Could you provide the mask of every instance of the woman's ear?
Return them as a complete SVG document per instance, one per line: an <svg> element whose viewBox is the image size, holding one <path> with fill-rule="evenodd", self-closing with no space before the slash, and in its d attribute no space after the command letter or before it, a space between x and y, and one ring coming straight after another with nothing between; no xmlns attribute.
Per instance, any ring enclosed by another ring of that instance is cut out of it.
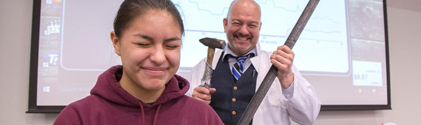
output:
<svg viewBox="0 0 421 125"><path fill-rule="evenodd" d="M114 31L113 30L110 34L110 36L114 49L116 54L120 56L120 45L119 40Z"/></svg>

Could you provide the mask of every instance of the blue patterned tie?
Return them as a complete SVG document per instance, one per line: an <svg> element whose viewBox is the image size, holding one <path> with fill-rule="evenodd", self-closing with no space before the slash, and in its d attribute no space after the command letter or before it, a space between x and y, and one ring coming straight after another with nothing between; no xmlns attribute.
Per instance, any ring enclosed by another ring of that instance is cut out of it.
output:
<svg viewBox="0 0 421 125"><path fill-rule="evenodd" d="M254 53L251 53L245 56L240 57L236 57L231 55L232 57L237 58L237 63L235 63L232 67L232 72L236 80L238 80L244 72L245 71L244 68L243 64L246 59L252 57L254 57Z"/></svg>

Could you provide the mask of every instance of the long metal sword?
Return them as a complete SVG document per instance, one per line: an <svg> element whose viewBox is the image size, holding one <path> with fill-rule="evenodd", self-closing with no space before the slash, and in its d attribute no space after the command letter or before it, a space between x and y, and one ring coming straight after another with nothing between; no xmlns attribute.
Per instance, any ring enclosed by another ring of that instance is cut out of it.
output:
<svg viewBox="0 0 421 125"><path fill-rule="evenodd" d="M252 98L249 104L241 117L237 125L248 125L251 121L254 115L258 108L268 91L277 75L277 68L273 65L272 65L257 91ZM297 22L286 41L284 45L288 46L291 50L292 49L303 30L305 26L310 18L320 0L310 0L307 5Z"/></svg>

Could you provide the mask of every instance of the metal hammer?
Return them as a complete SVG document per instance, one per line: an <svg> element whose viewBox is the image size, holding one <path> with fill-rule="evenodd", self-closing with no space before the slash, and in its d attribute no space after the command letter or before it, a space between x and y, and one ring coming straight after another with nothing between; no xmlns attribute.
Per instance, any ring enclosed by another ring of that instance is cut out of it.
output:
<svg viewBox="0 0 421 125"><path fill-rule="evenodd" d="M203 77L202 76L201 82L202 82L200 86L204 87L208 89L212 86L210 84L212 72L213 71L212 66L213 59L215 50L215 48L223 49L226 45L225 41L224 40L220 40L215 38L210 38L206 37L199 40L203 45L208 46L208 50L207 57L206 65Z"/></svg>

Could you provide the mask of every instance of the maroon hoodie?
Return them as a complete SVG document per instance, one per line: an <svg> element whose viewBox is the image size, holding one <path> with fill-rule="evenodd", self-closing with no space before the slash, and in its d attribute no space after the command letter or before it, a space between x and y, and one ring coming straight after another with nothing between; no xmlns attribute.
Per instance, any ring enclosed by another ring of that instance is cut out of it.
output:
<svg viewBox="0 0 421 125"><path fill-rule="evenodd" d="M189 87L188 81L180 76L176 75L166 84L166 87L163 93L154 104L147 104L137 99L122 88L118 83L122 76L123 66L114 66L109 69L100 75L96 84L91 91L91 95L70 104L59 114L54 123L56 125L133 125L213 125L222 125L223 123L213 109L208 105L196 99L183 95L188 91Z"/></svg>

